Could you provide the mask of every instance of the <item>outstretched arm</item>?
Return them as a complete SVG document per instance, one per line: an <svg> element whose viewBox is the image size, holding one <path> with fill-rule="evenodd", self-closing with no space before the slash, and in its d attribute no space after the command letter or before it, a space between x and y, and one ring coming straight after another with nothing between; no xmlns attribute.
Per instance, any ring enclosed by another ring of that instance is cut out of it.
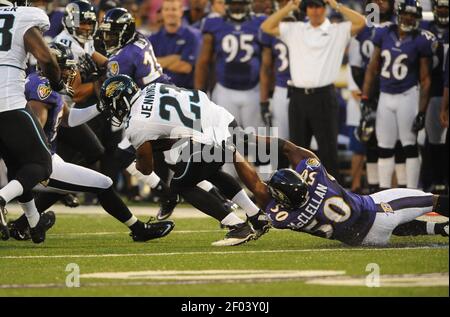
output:
<svg viewBox="0 0 450 317"><path fill-rule="evenodd" d="M279 25L286 16L288 16L291 11L298 9L301 2L301 0L292 0L286 5L282 8L271 15L261 24L261 28L264 32L273 36L280 36L280 32Z"/></svg>
<svg viewBox="0 0 450 317"><path fill-rule="evenodd" d="M240 178L246 186L254 195L258 206L263 209L267 206L271 199L270 193L269 193L267 185L260 179L257 173L253 167L238 153L240 152L235 152L234 159L234 165L237 172Z"/></svg>

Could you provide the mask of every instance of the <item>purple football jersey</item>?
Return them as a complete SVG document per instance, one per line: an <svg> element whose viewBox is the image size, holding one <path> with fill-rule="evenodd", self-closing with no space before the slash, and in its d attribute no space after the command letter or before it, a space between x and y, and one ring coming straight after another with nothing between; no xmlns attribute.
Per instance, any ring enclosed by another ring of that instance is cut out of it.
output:
<svg viewBox="0 0 450 317"><path fill-rule="evenodd" d="M291 79L290 75L289 62L289 52L286 44L277 38L269 35L261 31L260 34L260 41L263 46L271 47L273 60L275 61L275 74L276 86L287 88L287 82Z"/></svg>
<svg viewBox="0 0 450 317"><path fill-rule="evenodd" d="M52 39L62 32L64 27L63 26L62 21L64 17L64 12L62 11L56 10L49 14L50 26L49 30L44 33L45 38Z"/></svg>
<svg viewBox="0 0 450 317"><path fill-rule="evenodd" d="M54 91L53 91L47 78L40 76L38 72L30 74L27 78L25 88L25 95L27 100L33 100L41 102L47 105L48 109L48 116L47 121L44 127L44 131L51 146L52 155L56 152L56 140L58 129L62 119L64 103L61 95Z"/></svg>
<svg viewBox="0 0 450 317"><path fill-rule="evenodd" d="M420 29L412 33L401 41L398 36L398 26L394 24L388 27L377 29L373 41L375 46L379 47L381 50L382 63L380 75L380 91L392 94L399 94L406 91L419 84L420 59L424 57L432 58L434 50L437 44L435 36L430 32Z"/></svg>
<svg viewBox="0 0 450 317"><path fill-rule="evenodd" d="M434 54L433 59L432 84L431 89L431 97L437 97L442 96L443 90L443 84L444 82L443 73L445 69L445 65L446 57L448 53L449 43L449 32L448 28L443 29L438 27L433 21L424 21L421 26L424 29L429 31L435 35L439 44Z"/></svg>
<svg viewBox="0 0 450 317"><path fill-rule="evenodd" d="M214 37L214 50L216 57L216 73L217 81L226 88L238 90L248 90L253 88L259 83L259 73L261 62L261 56L262 46L258 39L259 29L266 16L258 15L250 15L248 19L241 23L236 23L225 17L219 17L207 18L204 22L202 32L210 34Z"/></svg>
<svg viewBox="0 0 450 317"><path fill-rule="evenodd" d="M349 245L357 245L361 243L369 231L375 219L376 213L382 208L375 204L371 197L355 194L348 191L338 184L336 180L330 176L320 162L316 159L310 159L302 160L297 166L296 171L304 178L308 185L308 197L305 203L299 208L295 210L288 210L273 199L266 208L266 212L273 226L280 229L290 229L307 233L324 238L333 239L343 242Z"/></svg>
<svg viewBox="0 0 450 317"><path fill-rule="evenodd" d="M140 88L142 88L155 81L164 74L161 67L158 63L154 55L153 48L150 42L144 35L138 33L132 41L109 58L108 67L108 77L124 74L133 78Z"/></svg>

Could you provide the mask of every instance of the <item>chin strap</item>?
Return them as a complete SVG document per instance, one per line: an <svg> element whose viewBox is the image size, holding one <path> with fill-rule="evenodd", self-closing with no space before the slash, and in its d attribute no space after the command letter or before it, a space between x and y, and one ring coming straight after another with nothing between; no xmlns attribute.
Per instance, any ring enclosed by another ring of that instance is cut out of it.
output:
<svg viewBox="0 0 450 317"><path fill-rule="evenodd" d="M0 5L7 6L15 6L12 2L5 0L0 0Z"/></svg>

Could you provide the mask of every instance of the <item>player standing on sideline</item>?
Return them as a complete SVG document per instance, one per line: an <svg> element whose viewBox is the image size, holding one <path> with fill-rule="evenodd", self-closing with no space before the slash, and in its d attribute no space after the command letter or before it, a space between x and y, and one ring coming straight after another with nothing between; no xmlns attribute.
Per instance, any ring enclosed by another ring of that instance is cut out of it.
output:
<svg viewBox="0 0 450 317"><path fill-rule="evenodd" d="M395 166L394 153L395 145L398 139L402 142L406 157L406 175L408 188L417 188L419 180L420 162L417 140L417 132L424 119L420 113L425 111L430 99L431 75L431 58L437 43L433 34L419 29L419 23L422 17L422 9L416 0L406 0L398 5L398 23L384 28L377 29L373 41L375 48L365 76L362 97L362 107L375 112L374 102L370 98L374 83L379 72L381 93L376 114L376 133L378 141L379 153L378 165L380 182L380 187L389 186ZM420 94L418 87L420 83Z"/></svg>
<svg viewBox="0 0 450 317"><path fill-rule="evenodd" d="M173 222L144 223L140 221L133 215L114 190L112 180L108 177L97 172L74 164L64 162L56 153L56 144L59 126L63 124L69 127L73 127L88 121L99 114L96 105L82 109L70 109L64 102L61 95L52 90L47 79L40 72L31 74L27 79L25 91L29 106L36 115L51 145L53 171L46 186L39 186L34 190L47 192L45 195L38 195L36 199L36 206L22 205L25 214L29 214L32 208L42 215L49 215L54 217L53 212L43 213L60 199L62 194L78 192L91 193L96 194L103 209L130 229L133 240L142 242L162 237L170 233L174 226ZM70 48L59 43L52 43L51 48L57 58L65 82L69 87L76 75L76 62ZM27 218L23 216L9 224L11 235L18 240L27 240Z"/></svg>
<svg viewBox="0 0 450 317"><path fill-rule="evenodd" d="M290 79L289 58L289 54L287 46L279 39L261 31L260 36L260 41L263 46L261 67L260 76L260 100L261 114L265 125L278 128L278 134L280 138L289 139L289 126L288 111L289 103L287 83ZM273 88L271 85L273 80L272 77L273 68L275 71L275 86L271 100L269 102L270 93ZM279 167L288 167L288 161L282 159L285 157L278 157ZM288 0L279 0L278 4L280 8L284 7L288 2ZM284 19L284 21L296 21L293 15Z"/></svg>
<svg viewBox="0 0 450 317"><path fill-rule="evenodd" d="M445 160L445 154L446 148L445 143L446 129L441 126L439 118L440 108L442 100L444 77L443 79L446 57L448 55L449 43L449 0L433 0L432 5L433 7L434 21L424 21L422 28L431 32L436 36L439 46L433 57L433 67L431 83L431 99L426 114L422 112L421 116L425 118L425 127L429 143L431 165L425 167L432 170L432 178L433 192L442 194L447 192L448 180L448 173L441 169L445 166L448 166L448 161Z"/></svg>
<svg viewBox="0 0 450 317"><path fill-rule="evenodd" d="M366 12L370 9L369 4L377 5L379 12L379 16L374 16L379 19L380 24L375 24L375 21L368 21L363 31L353 38L351 44L349 52L349 62L352 71L352 75L360 90L362 92L365 73L374 49L373 37L377 28L390 26L393 22L395 4L395 0L369 0L366 4ZM378 163L378 149L377 140L375 132L375 120L369 116L373 113L366 109L362 109L362 115L359 126L355 133L360 142L364 142L366 149L366 168L369 193L373 193L379 190ZM399 187L406 187L405 157L403 149L398 141L395 148L395 168L397 180ZM379 97L379 82L377 79L376 86L372 91L374 103L377 104ZM389 187L386 183L383 187ZM353 141L358 142L358 140Z"/></svg>
<svg viewBox="0 0 450 317"><path fill-rule="evenodd" d="M226 0L226 16L206 19L202 27L203 39L202 49L195 68L194 88L204 90L208 76L208 68L211 60L215 57L216 61L216 71L217 83L211 99L216 103L222 105L233 115L240 126L245 127L262 127L261 117L254 114L260 113L259 104L259 71L261 64L261 56L262 48L258 41L259 27L266 17L254 15L250 10L251 0Z"/></svg>
<svg viewBox="0 0 450 317"><path fill-rule="evenodd" d="M48 77L50 86L56 91L67 93L66 86L61 77L60 69L54 57L51 53L43 37L42 32L48 29L50 24L48 17L43 10L31 7L24 7L27 1L11 1L0 0L0 34L0 69L4 75L0 77L0 90L2 94L0 98L0 153L3 158L8 169L8 177L10 181L4 188L0 189L0 234L2 239L6 240L10 237L6 222L6 204L18 196L19 203L26 205L34 206L34 201L31 191L39 182L46 182L52 171L50 150L46 141L44 132L27 104L24 92L25 80L26 57L29 52L36 58L44 74ZM49 219L45 216L40 217L36 210L31 208L30 212L26 214L31 230L32 242L39 243L45 241L45 233L48 228Z"/></svg>

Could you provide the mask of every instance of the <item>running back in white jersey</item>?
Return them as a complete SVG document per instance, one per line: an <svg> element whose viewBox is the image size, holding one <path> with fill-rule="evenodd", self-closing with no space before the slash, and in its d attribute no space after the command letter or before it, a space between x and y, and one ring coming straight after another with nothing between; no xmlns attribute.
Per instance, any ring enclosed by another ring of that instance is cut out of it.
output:
<svg viewBox="0 0 450 317"><path fill-rule="evenodd" d="M80 60L78 59L86 54L91 56L95 53L94 40L89 40L84 44L80 44L68 31L64 29L61 33L57 35L53 41L57 43L60 43L71 48L72 51L77 62Z"/></svg>
<svg viewBox="0 0 450 317"><path fill-rule="evenodd" d="M129 119L126 125L126 134L135 149L138 149L141 145L147 141L162 139L171 139L190 138L199 143L220 146L225 140L231 136L228 128L234 117L225 109L213 103L204 92L196 90L188 90L169 85L155 83L144 88L139 98L132 107Z"/></svg>
<svg viewBox="0 0 450 317"><path fill-rule="evenodd" d="M28 30L33 27L37 27L44 32L50 27L49 19L46 13L41 9L33 7L0 7L0 103L0 112L23 108L26 106L26 100L24 95L26 74L25 73L27 58L23 37Z"/></svg>

